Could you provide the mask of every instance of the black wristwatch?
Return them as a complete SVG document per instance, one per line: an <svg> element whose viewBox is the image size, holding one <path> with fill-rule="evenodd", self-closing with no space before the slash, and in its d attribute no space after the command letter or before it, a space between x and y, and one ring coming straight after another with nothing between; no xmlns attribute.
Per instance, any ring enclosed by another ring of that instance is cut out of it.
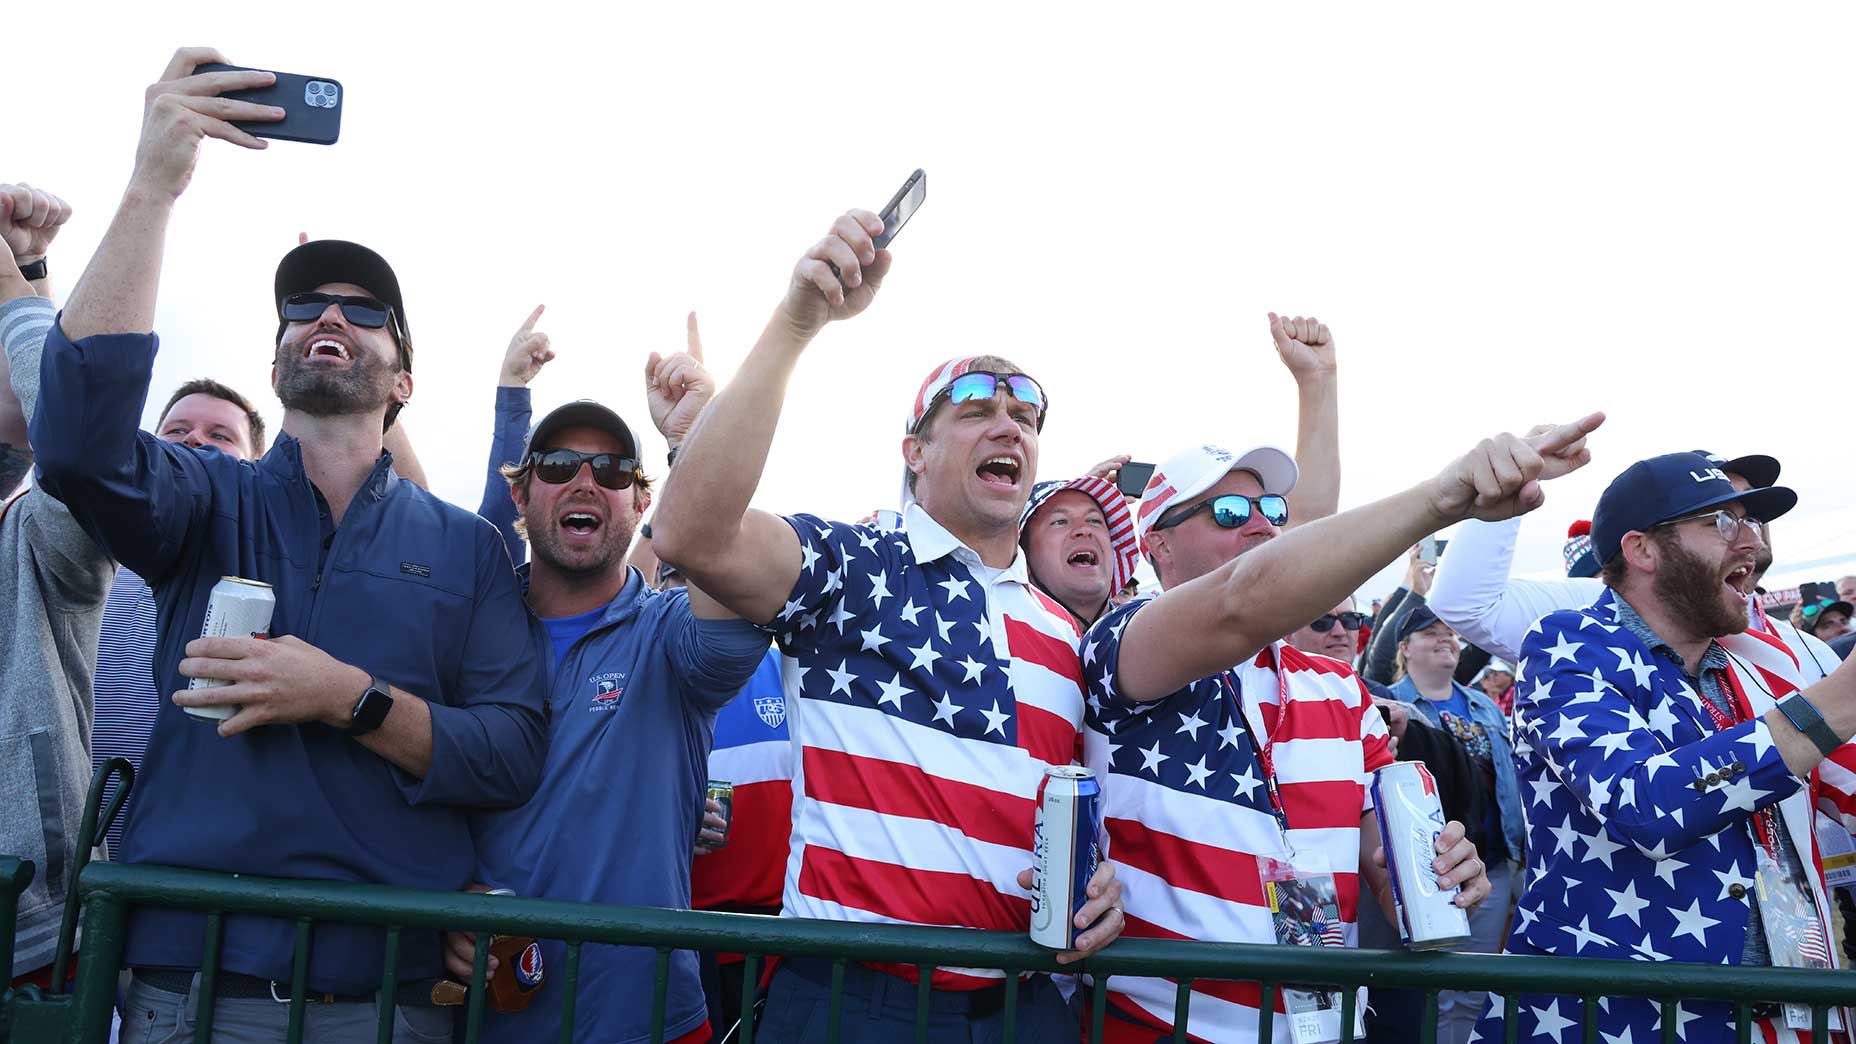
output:
<svg viewBox="0 0 1856 1044"><path fill-rule="evenodd" d="M47 278L48 272L47 259L42 257L37 261L19 267L22 275L27 281L35 281Z"/></svg>
<svg viewBox="0 0 1856 1044"><path fill-rule="evenodd" d="M348 732L350 736L359 737L377 729L382 723L391 709L393 701L388 684L377 676L370 676L369 687L356 702L352 711Z"/></svg>

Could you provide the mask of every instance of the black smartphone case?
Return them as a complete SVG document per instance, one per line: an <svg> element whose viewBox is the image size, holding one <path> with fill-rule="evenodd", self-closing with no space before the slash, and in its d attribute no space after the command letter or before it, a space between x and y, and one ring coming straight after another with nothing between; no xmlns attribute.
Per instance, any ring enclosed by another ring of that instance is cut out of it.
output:
<svg viewBox="0 0 1856 1044"><path fill-rule="evenodd" d="M286 115L283 120L259 122L233 121L233 125L255 136L267 138L316 144L334 144L339 137L344 90L339 82L330 78L275 72L276 80L270 87L225 92L222 97L284 108ZM238 71L248 68L216 64L203 64L196 68L195 73Z"/></svg>

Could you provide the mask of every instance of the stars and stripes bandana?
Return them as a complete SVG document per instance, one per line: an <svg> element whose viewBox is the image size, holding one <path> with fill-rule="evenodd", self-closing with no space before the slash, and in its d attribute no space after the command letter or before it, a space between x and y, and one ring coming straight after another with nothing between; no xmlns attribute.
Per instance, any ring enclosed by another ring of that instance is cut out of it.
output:
<svg viewBox="0 0 1856 1044"><path fill-rule="evenodd" d="M921 386L913 402L904 433L913 433L922 420L936 396L956 378L968 372L974 368L981 356L971 356L947 361L930 373Z"/></svg>
<svg viewBox="0 0 1856 1044"><path fill-rule="evenodd" d="M1096 476L1085 476L1067 481L1049 480L1035 484L1021 517L1020 526L1021 542L1032 515L1053 496L1065 490L1075 490L1090 496L1102 510L1107 526L1114 559L1110 592L1119 591L1133 574L1140 560L1140 551L1135 535L1133 518L1125 498L1114 484Z"/></svg>

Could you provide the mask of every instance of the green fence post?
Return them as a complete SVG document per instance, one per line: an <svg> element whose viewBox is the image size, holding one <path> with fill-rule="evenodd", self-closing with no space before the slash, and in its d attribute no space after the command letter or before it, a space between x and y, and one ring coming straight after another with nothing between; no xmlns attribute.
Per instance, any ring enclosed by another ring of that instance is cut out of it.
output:
<svg viewBox="0 0 1856 1044"><path fill-rule="evenodd" d="M933 967L918 964L917 1003L914 1044L927 1044L927 1035L929 1016L930 993L932 984Z"/></svg>
<svg viewBox="0 0 1856 1044"><path fill-rule="evenodd" d="M1354 1030L1356 1018L1356 1008L1358 997L1358 988L1350 986L1342 989L1341 1022L1342 1020L1340 1044L1353 1044L1355 1039Z"/></svg>
<svg viewBox="0 0 1856 1044"><path fill-rule="evenodd" d="M1504 1044L1518 1044L1519 1027L1518 1023L1519 1007L1519 999L1518 994L1504 994ZM1665 1038L1665 1044L1675 1044L1672 1038ZM1673 1034L1673 1029L1669 1029L1669 1033Z"/></svg>
<svg viewBox="0 0 1856 1044"><path fill-rule="evenodd" d="M1274 983L1260 981L1259 1028L1258 1041L1273 1041L1273 1019L1277 988ZM1429 1040L1423 1044L1433 1044Z"/></svg>
<svg viewBox="0 0 1856 1044"><path fill-rule="evenodd" d="M581 945L580 941L568 941L563 974L561 982L562 995L560 1044L573 1044L577 997L577 986Z"/></svg>
<svg viewBox="0 0 1856 1044"><path fill-rule="evenodd" d="M197 997L194 1044L210 1044L215 1014L217 972L220 964L223 933L222 915L216 911L208 913L205 922L200 986Z"/></svg>
<svg viewBox="0 0 1856 1044"><path fill-rule="evenodd" d="M740 1031L739 1044L752 1044L754 1027L754 1005L757 993L759 956L745 953L741 1004ZM723 1027L720 1032L727 1034L727 1028Z"/></svg>
<svg viewBox="0 0 1856 1044"><path fill-rule="evenodd" d="M1581 1040L1582 1044L1597 1044L1598 1032L1599 999L1595 996L1587 995L1582 998L1582 1017Z"/></svg>
<svg viewBox="0 0 1856 1044"><path fill-rule="evenodd" d="M1016 1044L1016 1022L1020 974L1017 969L1004 969L1006 976L1003 1010L1003 1044Z"/></svg>
<svg viewBox="0 0 1856 1044"><path fill-rule="evenodd" d="M1108 975L1096 975L1091 998L1092 1020L1089 1040L1091 1044L1102 1044L1105 1032L1106 1004Z"/></svg>
<svg viewBox="0 0 1856 1044"><path fill-rule="evenodd" d="M286 1037L287 1044L301 1044L307 997L307 979L309 968L312 921L307 917L299 917L296 923L291 992L288 1014Z"/></svg>
<svg viewBox="0 0 1856 1044"><path fill-rule="evenodd" d="M1672 999L1666 999L1661 1002L1661 1024L1660 1031L1662 1044L1678 1044L1677 1037L1678 1016L1679 1001Z"/></svg>
<svg viewBox="0 0 1856 1044"><path fill-rule="evenodd" d="M828 1044L840 1044L845 970L845 961L841 958L834 961L832 967L832 978L828 1002Z"/></svg>
<svg viewBox="0 0 1856 1044"><path fill-rule="evenodd" d="M71 1002L76 1009L68 1044L104 1041L108 1039L117 992L118 974L122 961L129 907L123 899L109 892L96 892L89 895L83 915L84 950L80 956Z"/></svg>
<svg viewBox="0 0 1856 1044"><path fill-rule="evenodd" d="M1185 1044L1187 1037L1186 1028L1188 1024L1192 978L1181 978L1177 982L1174 1018L1174 1031L1172 1035L1173 1044Z"/></svg>
<svg viewBox="0 0 1856 1044"><path fill-rule="evenodd" d="M671 952L668 948L658 947L656 957L653 985L653 994L651 1024L651 1044L663 1044L666 1028L664 1023L666 1018L669 965Z"/></svg>
<svg viewBox="0 0 1856 1044"><path fill-rule="evenodd" d="M1751 1038L1751 1028L1750 1007L1745 1003L1736 1003L1735 1012L1736 1036L1737 1044L1750 1044Z"/></svg>
<svg viewBox="0 0 1856 1044"><path fill-rule="evenodd" d="M466 1044L477 1044L480 1037L485 1001L488 988L488 967L490 932L480 929L475 932L475 945L472 976L467 998L466 1027Z"/></svg>
<svg viewBox="0 0 1856 1044"><path fill-rule="evenodd" d="M400 930L399 926L388 926L386 936L381 990L377 1000L377 1019L376 1044L391 1044L394 1028L394 1017L397 1003Z"/></svg>

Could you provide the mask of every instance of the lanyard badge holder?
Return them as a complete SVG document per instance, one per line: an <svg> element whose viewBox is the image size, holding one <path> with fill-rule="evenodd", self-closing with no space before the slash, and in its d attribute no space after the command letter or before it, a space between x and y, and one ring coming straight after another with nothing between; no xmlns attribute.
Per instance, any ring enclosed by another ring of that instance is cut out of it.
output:
<svg viewBox="0 0 1856 1044"><path fill-rule="evenodd" d="M1763 932L1772 967L1824 969L1832 967L1827 935L1808 881L1802 878L1802 868L1790 866L1780 855L1781 824L1776 804L1755 810L1752 821L1755 844L1755 886ZM1733 715L1725 713L1704 697L1701 701L1719 732L1751 718L1751 709L1733 671L1724 671ZM1811 1009L1804 1004L1782 1004L1786 1025L1795 1032L1811 1030ZM1840 1008L1829 1009L1829 1029L1840 1033L1844 1028Z"/></svg>
<svg viewBox="0 0 1856 1044"><path fill-rule="evenodd" d="M1278 829L1281 857L1260 856L1256 861L1277 944L1284 945L1341 947L1346 945L1334 875L1324 854L1317 852L1297 852L1293 845L1273 766L1272 742L1258 743L1247 715L1242 732L1264 777L1267 798ZM1334 1044L1341 1039L1341 996L1338 990L1305 989L1283 986L1282 997L1294 1044ZM1363 996L1355 1006L1354 1039L1364 1038L1363 1013L1366 1007ZM1223 680L1240 713L1245 709L1241 697L1227 675ZM1286 714L1288 702L1284 691L1279 713Z"/></svg>

